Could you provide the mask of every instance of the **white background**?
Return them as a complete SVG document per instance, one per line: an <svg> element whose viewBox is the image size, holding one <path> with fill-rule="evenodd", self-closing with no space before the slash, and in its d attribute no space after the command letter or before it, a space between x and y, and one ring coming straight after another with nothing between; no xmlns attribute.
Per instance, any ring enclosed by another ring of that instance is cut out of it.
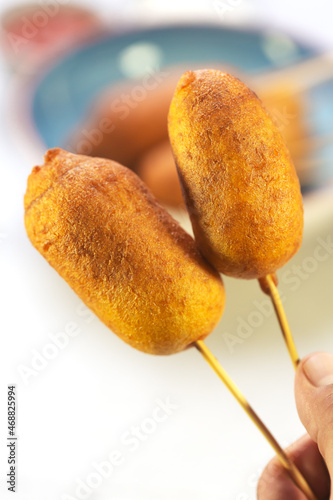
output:
<svg viewBox="0 0 333 500"><path fill-rule="evenodd" d="M6 441L6 388L9 383L17 384L18 412L18 485L16 498L20 500L57 500L74 497L77 480L85 481L95 469L93 463L107 460L113 450L121 450L124 462L87 498L102 500L179 500L247 500L255 498L256 481L261 470L273 452L197 352L191 351L168 357L155 357L136 352L107 330L97 319L82 311L77 297L32 247L26 236L23 221L23 197L27 176L33 165L28 153L9 127L12 103L10 97L14 79L5 62L0 60L0 253L1 257L0 434L0 498L13 498L7 493L4 476L8 472ZM257 283L230 280L226 281L227 303L224 318L207 342L281 443L285 446L303 433L293 402L293 370L281 338L275 317L271 314L257 327L248 329L248 338L231 348L225 341L225 333L235 334L241 321L249 323L252 314L264 300ZM305 200L306 222L302 251L280 273L281 291L286 297L285 306L300 354L322 349L333 351L331 303L332 297L333 255L311 272L305 271L297 286L288 282L288 273L295 264L307 269L308 258L313 257L319 238L326 240L333 232L333 214L332 191ZM325 49L331 49L333 42L332 19L333 9L330 1L244 1L228 3L234 7L220 22L248 23L279 27ZM89 0L79 3L97 9L111 25L117 17L133 24L172 20L219 19L213 2L176 0L167 2ZM36 353L42 353L50 342L50 335L62 332L74 322L81 331L42 368L25 382L20 374L20 366L30 366ZM121 441L123 434L144 423L153 413L159 401L168 399L177 407L134 451ZM16 2L2 0L1 9Z"/></svg>

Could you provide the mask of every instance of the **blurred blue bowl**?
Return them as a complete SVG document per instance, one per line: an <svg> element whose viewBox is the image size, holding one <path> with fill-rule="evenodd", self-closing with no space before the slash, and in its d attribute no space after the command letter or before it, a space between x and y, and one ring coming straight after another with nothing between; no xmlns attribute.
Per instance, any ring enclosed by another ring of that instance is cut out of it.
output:
<svg viewBox="0 0 333 500"><path fill-rule="evenodd" d="M290 66L315 54L316 50L284 35L256 29L236 29L207 25L203 26L192 25L153 28L99 39L64 56L47 69L39 79L34 89L31 112L34 125L46 148L58 146L65 147L69 135L87 112L92 101L103 89L126 79L131 76L131 69L126 66L126 59L132 59L138 58L136 69L140 69L140 56L147 65L153 65L160 70L170 66L187 63L190 70L192 64L216 62L237 68L240 72L245 72L252 75L278 68ZM311 107L311 127L319 134L329 133L332 122L333 108L332 96L333 80L310 91ZM329 145L319 154L321 166L318 170L317 183L321 184L333 175L333 168L327 159L333 157L332 146Z"/></svg>

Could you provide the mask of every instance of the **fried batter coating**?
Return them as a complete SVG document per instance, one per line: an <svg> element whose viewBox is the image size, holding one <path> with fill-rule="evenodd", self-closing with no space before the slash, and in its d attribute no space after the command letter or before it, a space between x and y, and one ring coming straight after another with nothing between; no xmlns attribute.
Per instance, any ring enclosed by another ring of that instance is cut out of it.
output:
<svg viewBox="0 0 333 500"><path fill-rule="evenodd" d="M35 247L68 283L88 307L92 309L102 321L127 343L144 352L155 354L170 354L183 350L197 340L205 338L215 327L222 314L225 299L223 284L219 275L201 256L194 241L158 203L135 173L110 160L74 155L60 149L53 149L46 154L44 166L35 166L29 177L25 200L25 223L28 236Z"/></svg>
<svg viewBox="0 0 333 500"><path fill-rule="evenodd" d="M234 77L216 70L200 70L185 73L179 82L169 110L169 134L185 198L196 240L202 252L215 268L229 276L248 279L260 278L273 273L282 266L294 255L301 245L303 228L303 208L299 182L287 148L280 133L255 93Z"/></svg>

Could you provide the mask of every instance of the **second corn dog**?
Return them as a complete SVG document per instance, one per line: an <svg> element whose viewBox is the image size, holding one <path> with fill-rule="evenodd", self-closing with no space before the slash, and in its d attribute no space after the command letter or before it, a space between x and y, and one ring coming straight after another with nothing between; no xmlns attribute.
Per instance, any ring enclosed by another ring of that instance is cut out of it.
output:
<svg viewBox="0 0 333 500"><path fill-rule="evenodd" d="M179 82L169 110L169 134L196 240L203 254L221 273L240 278L261 278L274 272L286 263L301 246L303 227L303 208L299 182L287 148L279 131L255 94L236 78L216 70L202 70L185 73Z"/></svg>

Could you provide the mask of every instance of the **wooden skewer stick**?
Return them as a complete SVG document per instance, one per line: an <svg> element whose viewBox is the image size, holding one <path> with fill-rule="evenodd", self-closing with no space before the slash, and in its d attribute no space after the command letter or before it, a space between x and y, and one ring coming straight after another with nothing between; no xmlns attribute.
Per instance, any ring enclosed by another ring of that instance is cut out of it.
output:
<svg viewBox="0 0 333 500"><path fill-rule="evenodd" d="M264 292L269 294L272 300L274 308L276 312L278 319L282 332L290 357L294 367L296 369L300 361L300 360L293 338L280 297L273 275L268 275L264 278L259 280L261 288Z"/></svg>
<svg viewBox="0 0 333 500"><path fill-rule="evenodd" d="M236 385L225 371L217 360L212 354L203 341L199 340L193 344L201 354L239 403L257 427L273 448L282 464L288 472L291 478L299 489L302 491L308 500L316 500L315 496L307 482L299 470L286 454L269 430L257 415L241 392Z"/></svg>

